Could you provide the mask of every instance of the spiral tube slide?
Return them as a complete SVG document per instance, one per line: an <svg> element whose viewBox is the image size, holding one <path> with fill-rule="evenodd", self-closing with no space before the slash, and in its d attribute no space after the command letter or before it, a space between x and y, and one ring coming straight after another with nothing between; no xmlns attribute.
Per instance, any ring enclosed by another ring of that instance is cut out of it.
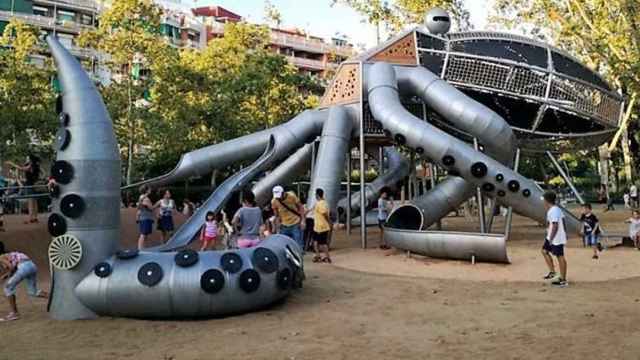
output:
<svg viewBox="0 0 640 360"><path fill-rule="evenodd" d="M132 251L120 253L96 265L94 270L76 287L75 292L85 305L100 315L142 318L195 318L220 316L258 310L283 298L302 280L301 250L293 240L281 235L272 235L255 248L226 251L196 252L190 249L177 252L153 253Z"/></svg>
<svg viewBox="0 0 640 360"><path fill-rule="evenodd" d="M498 199L502 203L512 207L515 212L541 222L545 222L545 210L543 205L542 192L532 181L516 173L505 165L482 153L475 150L464 142L417 118L405 109L400 102L396 72L392 65L384 63L377 63L369 66L367 82L368 98L372 114L396 140L404 144L448 170L457 174L475 187L480 187L487 196ZM567 212L567 228L575 230L580 225L571 214ZM391 236L386 240L394 246L395 238Z"/></svg>
<svg viewBox="0 0 640 360"><path fill-rule="evenodd" d="M442 79L423 67L399 67L395 67L399 89L404 95L420 97L426 104L450 122L458 129L477 138L484 147L487 154L508 166L512 164L516 148L515 137L509 124L496 113L482 104L472 99ZM390 215L389 220L391 224L401 221L408 223L410 219L397 219L401 212L403 216L424 217L421 221L425 229L439 220L472 196L476 188L470 183L459 177L450 176L431 191L413 200L412 204L421 209L420 213L412 212L413 208L399 209ZM413 223L418 223L419 219L414 219Z"/></svg>

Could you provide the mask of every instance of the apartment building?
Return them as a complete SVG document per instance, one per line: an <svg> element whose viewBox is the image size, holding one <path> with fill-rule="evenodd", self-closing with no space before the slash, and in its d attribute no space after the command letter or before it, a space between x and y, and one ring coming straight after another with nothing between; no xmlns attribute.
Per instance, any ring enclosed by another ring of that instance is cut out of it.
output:
<svg viewBox="0 0 640 360"><path fill-rule="evenodd" d="M321 74L336 68L342 62L355 54L354 46L344 39L333 38L328 41L322 38L311 35L299 29L293 29L271 28L270 35L270 48L275 52L283 55L295 66L303 72L314 74ZM229 10L219 6L209 6L192 9L193 14L201 20L206 26L209 40L224 36L224 25L229 22L237 22L242 20L241 16Z"/></svg>

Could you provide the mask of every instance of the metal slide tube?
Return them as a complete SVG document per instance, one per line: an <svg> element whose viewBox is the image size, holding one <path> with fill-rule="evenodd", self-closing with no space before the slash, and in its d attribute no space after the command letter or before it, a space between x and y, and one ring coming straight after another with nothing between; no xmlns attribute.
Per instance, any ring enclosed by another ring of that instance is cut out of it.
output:
<svg viewBox="0 0 640 360"><path fill-rule="evenodd" d="M46 39L56 64L62 89L63 111L68 122L63 121L59 134L65 139L66 146L59 140L56 159L52 172L60 189L60 194L53 202L53 212L49 219L49 229L52 235L74 236L81 243L80 262L70 270L53 269L52 291L50 301L50 313L53 318L65 320L95 318L96 314L79 300L73 291L76 285L92 270L94 265L115 252L120 234L120 160L117 141L114 134L111 120L98 91L79 63L58 41L53 35ZM68 258L71 250L62 245L56 258Z"/></svg>
<svg viewBox="0 0 640 360"><path fill-rule="evenodd" d="M556 168L565 182L570 188L573 192L580 203L581 204L585 204L584 200L576 188L568 175L565 171L560 165L557 160L550 151L546 151L546 155L549 157L553 164Z"/></svg>
<svg viewBox="0 0 640 360"><path fill-rule="evenodd" d="M428 231L413 231L389 228L385 228L385 238L389 245L401 249L420 254L424 254L430 257L447 259L470 260L473 258L477 261L503 263L509 263L506 247L504 235L480 233L452 232Z"/></svg>
<svg viewBox="0 0 640 360"><path fill-rule="evenodd" d="M330 108L329 116L324 124L321 137L316 160L316 164L312 176L307 204L310 209L315 200L315 190L319 188L324 189L325 200L327 201L330 211L334 212L336 208L340 191L340 185L344 172L346 156L354 126L354 122L350 116L346 108L339 106Z"/></svg>
<svg viewBox="0 0 640 360"><path fill-rule="evenodd" d="M251 181L258 173L262 171L270 165L275 155L276 144L273 136L271 136L269 143L262 156L252 164L224 181L210 196L198 210L181 226L177 230L171 238L164 244L158 247L147 250L150 251L170 251L182 248L187 246L196 239L205 220L206 213L210 211L216 213L220 211L233 193L239 191Z"/></svg>
<svg viewBox="0 0 640 360"><path fill-rule="evenodd" d="M267 145L271 135L276 136L277 149L276 160L282 159L292 152L309 141L322 131L322 126L328 115L328 110L307 110L284 124L252 134L209 146L184 154L175 168L170 172L161 176L126 186L122 189L133 188L145 184L156 187L176 182L190 177L207 175L212 171L240 161L257 159L263 151Z"/></svg>
<svg viewBox="0 0 640 360"><path fill-rule="evenodd" d="M368 69L368 98L373 116L397 139L414 149L419 148L423 149L423 155L437 162L445 168L456 171L462 177L474 186L482 187L485 194L493 198L498 196L501 202L513 207L515 212L544 223L546 213L543 205L542 192L536 187L534 182L516 173L506 166L484 154L476 151L464 142L417 118L403 107L400 100L394 67L385 63L376 63ZM568 228L577 231L579 224L572 216L567 216ZM447 160L453 158L453 164Z"/></svg>
<svg viewBox="0 0 640 360"><path fill-rule="evenodd" d="M467 96L441 78L422 67L411 67L395 66L399 89L404 93L411 95L419 96L428 106L447 119L459 129L476 137L490 155L505 165L511 165L515 151L516 140L511 128L505 120L489 108ZM465 181L457 180L455 186L451 185L452 179L448 184L438 185L431 191L413 200L412 203L421 209L426 219L415 219L411 221L407 219L393 219L401 213L405 216L412 214L412 208L406 211L398 210L391 213L389 217L389 223L401 221L416 224L422 222L425 228L430 226L473 195L473 186ZM481 200L481 192L477 196Z"/></svg>
<svg viewBox="0 0 640 360"><path fill-rule="evenodd" d="M298 150L256 183L253 187L252 190L256 197L256 203L260 206L267 204L271 200L273 187L277 185L287 186L298 176L305 173L308 169L311 162L313 143L306 144Z"/></svg>
<svg viewBox="0 0 640 360"><path fill-rule="evenodd" d="M383 150L387 158L386 170L383 174L379 176L365 187L366 204L370 206L377 198L381 190L385 187L391 186L405 178L409 173L409 162L402 154L393 147L385 147ZM351 208L352 214L359 216L360 204L360 191L351 196ZM338 212L342 217L347 211L347 198L342 198L338 203Z"/></svg>

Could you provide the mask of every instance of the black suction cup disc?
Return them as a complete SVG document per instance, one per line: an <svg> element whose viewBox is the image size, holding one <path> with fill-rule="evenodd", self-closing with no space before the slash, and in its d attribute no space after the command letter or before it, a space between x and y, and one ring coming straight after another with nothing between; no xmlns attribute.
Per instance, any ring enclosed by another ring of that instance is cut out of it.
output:
<svg viewBox="0 0 640 360"><path fill-rule="evenodd" d="M63 111L63 99L62 95L58 95L56 98L55 108L56 114L60 115Z"/></svg>
<svg viewBox="0 0 640 360"><path fill-rule="evenodd" d="M56 143L58 151L62 151L66 149L68 146L71 140L71 134L69 130L62 128L60 129L59 129L56 135Z"/></svg>
<svg viewBox="0 0 640 360"><path fill-rule="evenodd" d="M243 265L242 258L238 254L234 253L226 253L221 257L220 264L223 270L230 273L237 273L241 269Z"/></svg>
<svg viewBox="0 0 640 360"><path fill-rule="evenodd" d="M445 155L442 159L442 161L443 165L448 166L453 166L455 163L455 159L453 156L449 155Z"/></svg>
<svg viewBox="0 0 640 360"><path fill-rule="evenodd" d="M497 182L502 182L504 179L504 175L500 173L496 174L495 178Z"/></svg>
<svg viewBox="0 0 640 360"><path fill-rule="evenodd" d="M55 237L65 234L67 230L67 225L65 219L58 214L54 213L49 216L48 221L48 229L50 234Z"/></svg>
<svg viewBox="0 0 640 360"><path fill-rule="evenodd" d="M522 191L522 195L525 197L530 197L531 195L531 191L529 189L525 189Z"/></svg>
<svg viewBox="0 0 640 360"><path fill-rule="evenodd" d="M143 265L138 272L138 279L141 284L151 287L159 283L162 279L163 275L163 271L161 267L158 263L154 262L150 262Z"/></svg>
<svg viewBox="0 0 640 360"><path fill-rule="evenodd" d="M508 189L513 192L517 192L520 189L520 185L518 181L516 180L512 180L508 182Z"/></svg>
<svg viewBox="0 0 640 360"><path fill-rule="evenodd" d="M185 249L178 252L175 256L174 260L177 265L184 268L189 267L194 265L198 262L199 256L197 252L191 249Z"/></svg>
<svg viewBox="0 0 640 360"><path fill-rule="evenodd" d="M58 116L58 118L59 122L62 127L66 127L68 126L70 121L70 117L67 113L63 112L61 112Z"/></svg>
<svg viewBox="0 0 640 360"><path fill-rule="evenodd" d="M395 140L398 144L402 145L406 143L406 139L404 135L400 134L396 134L394 138L395 138Z"/></svg>
<svg viewBox="0 0 640 360"><path fill-rule="evenodd" d="M415 150L418 155L420 155L424 154L424 148L420 147L417 147Z"/></svg>
<svg viewBox="0 0 640 360"><path fill-rule="evenodd" d="M272 273L277 271L279 265L277 256L274 252L266 248L260 247L255 249L252 258L253 264L260 270L265 273Z"/></svg>
<svg viewBox="0 0 640 360"><path fill-rule="evenodd" d="M95 275L101 278L105 278L109 276L112 272L112 268L110 264L105 262L101 262L94 267L94 271Z"/></svg>
<svg viewBox="0 0 640 360"><path fill-rule="evenodd" d="M57 183L64 184L68 184L72 180L74 175L74 171L73 166L69 163L65 161L56 161L52 166L51 171L51 175Z"/></svg>
<svg viewBox="0 0 640 360"><path fill-rule="evenodd" d="M278 273L277 280L278 285L280 289L284 290L288 289L291 285L292 279L292 275L290 269L286 268L284 269Z"/></svg>
<svg viewBox="0 0 640 360"><path fill-rule="evenodd" d="M201 277L200 284L203 291L210 294L214 294L217 293L223 289L225 284L225 279L224 275L220 270L214 269L210 269L203 273Z"/></svg>
<svg viewBox="0 0 640 360"><path fill-rule="evenodd" d="M60 208L63 214L68 217L73 219L77 218L81 216L85 209L85 203L83 199L79 195L73 194L68 194L62 198L60 204Z"/></svg>
<svg viewBox="0 0 640 360"><path fill-rule="evenodd" d="M123 260L127 260L132 259L138 256L139 252L137 249L123 249L125 250L120 250L116 252L116 257L119 259Z"/></svg>
<svg viewBox="0 0 640 360"><path fill-rule="evenodd" d="M252 293L258 289L260 285L260 276L258 272L252 269L247 269L241 273L239 278L240 284L241 289L248 293Z"/></svg>
<svg viewBox="0 0 640 360"><path fill-rule="evenodd" d="M484 183L482 186L482 190L486 192L491 192L495 190L495 186L491 183Z"/></svg>
<svg viewBox="0 0 640 360"><path fill-rule="evenodd" d="M478 178L482 178L486 175L488 170L486 165L484 163L480 162L475 162L471 167L471 173L474 177Z"/></svg>
<svg viewBox="0 0 640 360"><path fill-rule="evenodd" d="M497 196L504 197L506 194L504 190L498 190L497 194L499 195Z"/></svg>

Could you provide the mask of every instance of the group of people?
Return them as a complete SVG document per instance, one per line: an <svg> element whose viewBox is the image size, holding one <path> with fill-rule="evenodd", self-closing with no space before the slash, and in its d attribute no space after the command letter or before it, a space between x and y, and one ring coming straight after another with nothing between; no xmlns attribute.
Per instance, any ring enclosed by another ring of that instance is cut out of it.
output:
<svg viewBox="0 0 640 360"><path fill-rule="evenodd" d="M307 209L293 191L284 191L283 186L275 186L272 190L273 197L270 206L272 214L258 207L253 192L249 190L242 191L242 207L238 209L229 222L224 212L218 213L210 211L205 214L199 234L200 246L201 251L215 248L222 243L219 239L227 239L225 247L247 248L256 246L270 234L277 233L291 237L303 251L311 244L315 253L313 261L330 263L329 245L331 232L333 226L328 205L324 197L324 189L316 189L313 205ZM144 184L140 189L140 196L138 200L136 218L139 230L138 249L144 249L157 219L157 229L161 231L163 243L167 241L173 233L175 227L173 218L177 210L176 205L169 190L165 190L161 199L154 203L151 199L152 189ZM309 222L311 226L311 241L305 242L304 231ZM190 208L187 215L186 209L192 205L188 201L184 204L187 217L192 215L194 209ZM231 243L231 233L235 233L236 243Z"/></svg>
<svg viewBox="0 0 640 360"><path fill-rule="evenodd" d="M20 195L26 196L31 195L36 193L35 189L40 178L41 172L39 157L32 154L29 154L26 159L25 163L21 165L15 163L11 161L6 161L5 164L10 168L17 172L15 182L11 183L12 187L17 187L16 192L20 192ZM38 204L36 199L32 198L27 198L28 219L23 222L26 224L33 224L38 223ZM0 231L4 231L4 223L3 219L4 211L4 199L0 199ZM8 194L9 192L3 190L5 186L9 185L8 181L3 181L0 185L3 189L0 189L0 194Z"/></svg>

